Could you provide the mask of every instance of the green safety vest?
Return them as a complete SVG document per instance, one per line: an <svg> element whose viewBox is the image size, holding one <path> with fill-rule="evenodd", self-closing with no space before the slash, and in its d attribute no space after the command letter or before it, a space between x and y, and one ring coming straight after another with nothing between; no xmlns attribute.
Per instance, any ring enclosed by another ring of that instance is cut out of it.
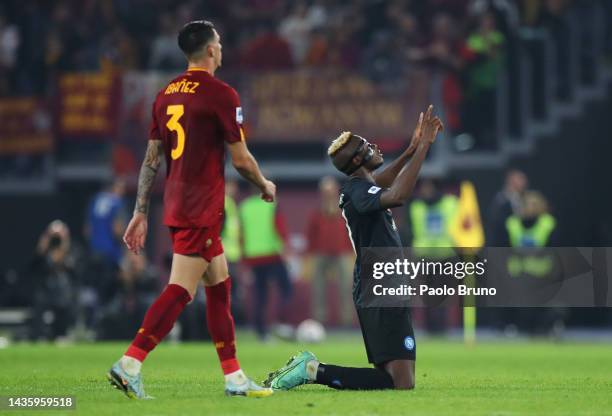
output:
<svg viewBox="0 0 612 416"><path fill-rule="evenodd" d="M529 228L525 228L520 218L514 215L510 216L506 222L506 228L508 232L510 243L512 247L545 247L548 243L551 234L556 226L556 220L549 214L544 214L539 216L537 220L533 226Z"/></svg>
<svg viewBox="0 0 612 416"><path fill-rule="evenodd" d="M239 261L241 256L240 239L240 222L237 205L233 199L226 195L225 198L224 226L221 235L226 257L229 262L235 262Z"/></svg>
<svg viewBox="0 0 612 416"><path fill-rule="evenodd" d="M245 199L240 205L239 210L240 219L242 227L243 249L244 256L250 258L267 256L281 254L283 251L283 242L276 229L275 221L276 203L269 203L264 201L257 195Z"/></svg>
<svg viewBox="0 0 612 416"><path fill-rule="evenodd" d="M548 243L550 236L556 225L556 220L549 214L544 214L539 216L534 225L529 228L525 228L521 220L518 216L513 215L508 218L506 222L506 226L510 241L512 247L545 247ZM507 269L510 275L514 277L525 276L540 278L550 277L555 265L555 260L550 253L540 253L512 254L507 261Z"/></svg>
<svg viewBox="0 0 612 416"><path fill-rule="evenodd" d="M452 195L446 195L439 200L436 204L430 205L421 200L417 200L411 203L410 208L410 215L413 237L412 245L414 256L423 256L431 258L445 258L454 256L454 241L450 232L452 223L457 213L458 207L458 198Z"/></svg>

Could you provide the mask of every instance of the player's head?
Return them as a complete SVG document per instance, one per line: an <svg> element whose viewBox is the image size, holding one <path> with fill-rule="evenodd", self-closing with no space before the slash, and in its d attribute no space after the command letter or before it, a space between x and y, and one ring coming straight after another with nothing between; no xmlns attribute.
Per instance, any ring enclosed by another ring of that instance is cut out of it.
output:
<svg viewBox="0 0 612 416"><path fill-rule="evenodd" d="M382 154L377 145L370 143L362 137L348 132L342 132L331 144L328 149L328 153L335 167L340 171L348 175L352 174L362 167L369 171L373 171L381 166L384 162Z"/></svg>
<svg viewBox="0 0 612 416"><path fill-rule="evenodd" d="M210 21L202 20L190 22L184 25L180 31L178 37L178 44L180 48L186 56L189 62L197 63L207 59L212 62L215 69L221 66L222 58L222 46L220 42L220 37L214 26Z"/></svg>

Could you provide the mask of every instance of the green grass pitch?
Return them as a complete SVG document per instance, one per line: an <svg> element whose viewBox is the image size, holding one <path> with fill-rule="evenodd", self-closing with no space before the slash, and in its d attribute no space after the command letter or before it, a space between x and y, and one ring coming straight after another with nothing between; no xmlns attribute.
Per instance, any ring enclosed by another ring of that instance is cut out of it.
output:
<svg viewBox="0 0 612 416"><path fill-rule="evenodd" d="M164 343L152 353L144 367L144 379L147 392L157 399L149 401L133 401L111 388L105 378L106 370L124 350L127 343L85 344L61 347L49 345L14 345L0 350L0 396L71 395L77 398L76 410L52 411L0 411L8 415L24 414L141 415L424 415L612 415L612 346L604 344L528 342L480 343L471 349L458 342L420 339L418 344L417 385L415 391L346 392L311 385L263 399L228 398L223 395L222 377L212 345L207 343L172 345ZM300 345L282 342L263 345L244 334L240 334L238 344L240 362L249 375L259 381L271 370L283 365L289 356L300 349ZM365 366L365 354L360 338L355 335L342 338L333 337L324 343L309 347L322 361L351 366Z"/></svg>

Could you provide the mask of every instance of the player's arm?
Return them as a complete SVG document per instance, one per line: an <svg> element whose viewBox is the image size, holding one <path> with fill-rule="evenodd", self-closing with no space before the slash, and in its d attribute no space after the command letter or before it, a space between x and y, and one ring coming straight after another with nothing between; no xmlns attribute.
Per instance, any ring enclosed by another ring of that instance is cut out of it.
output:
<svg viewBox="0 0 612 416"><path fill-rule="evenodd" d="M424 116L421 124L420 133L417 138L417 142L416 149L409 163L403 166L397 176L392 182L390 187L381 194L380 199L380 208L389 208L401 206L411 195L419 173L428 151L431 145L435 140L437 133L443 129L443 125L439 118L432 116L433 107L430 106Z"/></svg>
<svg viewBox="0 0 612 416"><path fill-rule="evenodd" d="M274 201L276 190L276 186L264 177L255 159L248 149L244 141L240 141L228 144L230 154L234 168L238 171L240 175L260 189L262 193L262 198L267 201L270 202Z"/></svg>
<svg viewBox="0 0 612 416"><path fill-rule="evenodd" d="M138 181L137 195L134 213L140 213L146 216L149 210L150 197L157 172L161 163L163 152L162 140L149 140L145 156L140 171Z"/></svg>
<svg viewBox="0 0 612 416"><path fill-rule="evenodd" d="M387 166L380 171L375 173L374 176L375 183L382 188L389 188L402 169L410 159L415 152L417 148L421 131L424 114L421 113L413 134L408 148L404 150L404 152Z"/></svg>
<svg viewBox="0 0 612 416"><path fill-rule="evenodd" d="M147 231L147 217L149 210L150 199L157 172L161 163L163 152L162 140L149 140L144 160L141 167L139 175L136 202L133 216L124 234L123 239L128 248L137 254L144 247Z"/></svg>
<svg viewBox="0 0 612 416"><path fill-rule="evenodd" d="M260 170L257 162L246 146L244 132L242 128L243 119L242 114L242 110L238 94L233 88L229 87L220 91L218 99L218 117L223 129L223 133L224 139L228 146L233 165L240 175L260 189L262 194L262 199L268 202L274 201L276 190L275 184L266 179Z"/></svg>

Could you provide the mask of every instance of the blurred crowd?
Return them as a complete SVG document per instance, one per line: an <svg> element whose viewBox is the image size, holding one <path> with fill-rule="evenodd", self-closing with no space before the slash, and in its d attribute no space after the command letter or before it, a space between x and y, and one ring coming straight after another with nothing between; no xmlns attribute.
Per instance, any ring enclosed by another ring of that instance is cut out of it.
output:
<svg viewBox="0 0 612 416"><path fill-rule="evenodd" d="M336 0L197 1L191 0L178 3L168 0L63 0L51 2L32 0L21 1L7 0L0 7L0 96L53 94L53 81L59 73L69 71L94 71L102 69L178 71L185 67L184 57L176 45L176 33L185 22L206 17L213 21L221 34L224 47L224 66L235 71L341 68L361 72L372 80L393 83L401 82L409 68L424 67L440 78L440 93L444 102L448 129L455 133L466 132L482 142L482 147L491 146L496 112L495 93L499 74L504 68L507 50L512 52L519 26L561 27L569 0L363 0L347 2Z"/></svg>
<svg viewBox="0 0 612 416"><path fill-rule="evenodd" d="M284 69L302 67L339 66L353 69L359 65L373 77L392 77L401 74L404 67L415 62L423 62L444 68L457 69L475 58L495 59L504 42L519 25L544 25L555 15L560 15L570 2L566 0L427 0L363 0L348 2L333 0L202 1L136 0L63 0L51 2L33 0L19 1L8 0L0 8L0 69L16 82L3 85L5 91L23 94L44 92L45 81L57 71L95 71L107 63L124 69L176 70L184 68L184 59L176 44L176 32L185 22L203 17L212 20L219 29L226 50L224 66L243 69Z"/></svg>
<svg viewBox="0 0 612 416"><path fill-rule="evenodd" d="M37 339L58 339L69 335L101 339L128 339L138 327L147 307L166 283L172 253L160 262L149 262L146 254L136 255L125 250L121 238L128 219L128 210L125 204L125 183L118 178L94 196L87 209L85 225L81 236L60 220L55 220L42 232L28 268L11 280L6 275L4 295L0 302L4 307L28 306L32 312L22 337ZM268 340L271 333L285 337L290 331L290 320L296 312L296 289L307 292L306 299L310 302L301 313L327 325L348 328L355 325L352 297L352 274L354 253L338 203L340 183L333 177L323 177L319 184L317 206L311 211L302 234L305 244L295 244L288 233L282 207L262 201L257 192L240 192L237 182L228 181L226 185L226 208L222 239L233 282L233 312L238 325L251 325L260 340ZM483 208L487 247L546 247L559 245L557 223L544 196L540 192L529 189L528 177L517 169L506 173L505 183L488 207ZM459 214L459 198L456 187L435 178L427 178L420 181L413 198L396 215L403 244L420 251L417 255L438 260L455 256L452 248L458 245L452 227ZM538 320L531 314L502 310L492 324L502 329L508 325L532 332L548 332L562 323L563 314L537 312ZM177 337L184 339L199 339L208 337L204 319L206 301L203 291L199 291L192 305L181 317ZM453 326L452 314L458 315L458 306L450 312L447 308L421 308L420 326L432 332L443 331ZM297 260L298 268L291 266Z"/></svg>
<svg viewBox="0 0 612 416"><path fill-rule="evenodd" d="M119 339L129 336L139 324L147 308L157 295L161 283L158 269L151 265L145 255L138 256L123 249L120 238L126 224L123 198L125 186L121 180L114 182L95 196L90 205L82 234L78 230L71 230L62 220L53 220L41 234L30 263L14 280L6 279L4 292L6 296L1 302L3 306L30 306L31 312L28 322L28 330L19 336L34 339L59 339L77 331L84 337L97 337L103 339ZM82 244L84 234L86 243Z"/></svg>
<svg viewBox="0 0 612 416"><path fill-rule="evenodd" d="M94 196L87 208L83 230L72 230L61 220L52 221L41 234L29 265L18 273L4 275L1 307L28 307L30 314L19 337L51 340L74 337L105 339L124 339L136 331L148 306L167 282L172 256L170 252L158 263L150 262L144 253L137 255L125 249L122 239L129 215L125 202L126 185L123 179L115 179ZM353 253L338 206L338 184L334 178L324 178L320 184L321 206L313 211L306 231L307 247L297 252L290 241L284 215L277 205L264 202L256 190L239 193L239 185L233 181L226 182L226 210L222 235L225 253L232 278L233 314L238 325L251 324L260 340L267 340L271 332L288 334L294 282L299 277L289 271L291 259L303 258L306 265L302 277L312 282L313 315L322 322L328 322L327 305L334 300L327 295L328 283L341 282L337 289L342 310L340 325L350 327L353 323L351 293ZM180 318L178 335L183 339L200 339L208 336L204 318L206 300L203 291L198 291L191 307Z"/></svg>

